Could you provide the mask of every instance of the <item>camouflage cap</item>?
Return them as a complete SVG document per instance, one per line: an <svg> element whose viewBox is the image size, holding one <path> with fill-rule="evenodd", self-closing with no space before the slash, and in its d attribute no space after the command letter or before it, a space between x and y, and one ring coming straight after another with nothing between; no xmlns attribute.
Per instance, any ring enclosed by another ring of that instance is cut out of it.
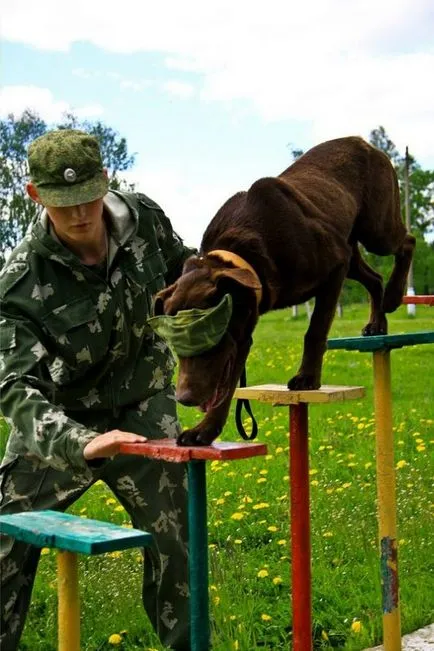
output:
<svg viewBox="0 0 434 651"><path fill-rule="evenodd" d="M98 139L84 132L73 129L62 129L49 132L33 141L29 147L28 154L28 161L31 181L36 187L42 203L47 206L60 207L77 205L95 200L103 197L108 192L108 180L104 172Z"/></svg>
<svg viewBox="0 0 434 651"><path fill-rule="evenodd" d="M148 323L155 332L164 339L179 357L193 357L213 348L219 343L226 331L232 314L232 296L226 293L217 306L206 309L192 309L179 311L176 315L172 316L167 315L155 316L148 319Z"/></svg>

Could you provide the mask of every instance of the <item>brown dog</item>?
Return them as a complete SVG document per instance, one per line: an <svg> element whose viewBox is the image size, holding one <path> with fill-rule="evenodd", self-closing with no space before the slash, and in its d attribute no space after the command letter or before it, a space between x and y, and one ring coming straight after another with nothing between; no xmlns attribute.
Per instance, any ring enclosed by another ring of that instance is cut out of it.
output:
<svg viewBox="0 0 434 651"><path fill-rule="evenodd" d="M349 278L359 281L370 292L371 317L362 334L374 335L387 333L385 313L394 311L401 303L415 242L402 223L396 174L387 156L358 137L348 137L322 143L307 152L278 177L261 178L246 192L237 193L222 206L206 229L201 246L201 256L187 259L180 279L158 294L155 303L155 314L175 315L179 310L210 307L217 304L226 292L233 296L233 312L226 334L217 346L197 356L180 359L177 400L183 404L200 406L207 414L195 428L183 432L177 442L182 445L208 445L220 434L227 418L231 400L250 348L251 336L260 313L299 304L315 296L315 306L304 340L304 352L298 373L287 383L290 390L320 388L322 363L327 337L344 279ZM396 256L393 271L384 291L382 277L361 258L358 241L371 253Z"/></svg>

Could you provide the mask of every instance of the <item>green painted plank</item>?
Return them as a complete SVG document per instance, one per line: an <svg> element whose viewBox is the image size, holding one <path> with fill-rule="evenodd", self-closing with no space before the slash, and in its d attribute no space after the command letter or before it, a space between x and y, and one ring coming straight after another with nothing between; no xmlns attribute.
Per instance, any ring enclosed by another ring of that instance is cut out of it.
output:
<svg viewBox="0 0 434 651"><path fill-rule="evenodd" d="M372 352L382 350L386 351L391 349L423 344L434 343L434 331L428 331L391 335L365 336L345 338L335 338L327 340L327 349L334 349L357 350L361 352Z"/></svg>
<svg viewBox="0 0 434 651"><path fill-rule="evenodd" d="M0 516L0 532L38 547L49 547L92 555L135 547L148 547L152 542L151 534L135 529L122 527L106 522L84 518L61 512L47 510L45 511L34 511Z"/></svg>

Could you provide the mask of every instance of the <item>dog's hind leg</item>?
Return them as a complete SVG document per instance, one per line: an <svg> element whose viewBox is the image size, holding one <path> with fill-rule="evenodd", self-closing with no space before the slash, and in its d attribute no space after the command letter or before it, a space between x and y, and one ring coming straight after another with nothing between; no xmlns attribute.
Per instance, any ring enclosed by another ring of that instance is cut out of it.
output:
<svg viewBox="0 0 434 651"><path fill-rule="evenodd" d="M386 314L394 311L401 305L406 286L408 272L411 264L416 243L415 237L407 233L400 247L395 254L395 262L393 270L384 292L383 305L383 309Z"/></svg>
<svg viewBox="0 0 434 651"><path fill-rule="evenodd" d="M304 347L301 365L297 373L288 383L288 389L293 390L305 390L318 389L321 384L322 361L326 348L327 336L334 317L338 300L348 269L348 263L345 262L335 269L317 291L315 298L315 304L309 326L304 338Z"/></svg>
<svg viewBox="0 0 434 651"><path fill-rule="evenodd" d="M362 257L357 242L353 247L353 251L347 276L350 279L358 281L365 287L369 294L371 309L370 318L368 324L362 329L362 335L374 335L387 334L387 323L383 309L383 280L381 275L372 269Z"/></svg>

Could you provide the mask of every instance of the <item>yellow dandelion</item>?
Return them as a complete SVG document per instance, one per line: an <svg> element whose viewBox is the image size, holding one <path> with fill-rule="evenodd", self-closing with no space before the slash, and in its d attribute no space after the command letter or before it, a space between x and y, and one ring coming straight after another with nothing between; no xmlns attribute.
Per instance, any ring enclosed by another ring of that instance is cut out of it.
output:
<svg viewBox="0 0 434 651"><path fill-rule="evenodd" d="M124 511L124 507L121 505L119 505L115 507L114 511L116 512L120 512Z"/></svg>
<svg viewBox="0 0 434 651"><path fill-rule="evenodd" d="M324 532L323 537L328 538L333 537L333 533L329 531L325 531L327 532Z"/></svg>
<svg viewBox="0 0 434 651"><path fill-rule="evenodd" d="M287 543L287 541L283 539L282 539L278 541L277 540L277 544L281 546L284 545L288 544Z"/></svg>
<svg viewBox="0 0 434 651"><path fill-rule="evenodd" d="M106 505L110 505L109 506L117 503L116 499L109 497L106 501Z"/></svg>
<svg viewBox="0 0 434 651"><path fill-rule="evenodd" d="M265 578L269 576L269 572L265 569L261 569L257 574L257 577L260 578Z"/></svg>
<svg viewBox="0 0 434 651"><path fill-rule="evenodd" d="M313 486L317 486L319 485L319 481L317 480L313 480L309 483Z"/></svg>
<svg viewBox="0 0 434 651"><path fill-rule="evenodd" d="M234 545L235 544L239 545L243 543L242 539L235 539L234 541Z"/></svg>
<svg viewBox="0 0 434 651"><path fill-rule="evenodd" d="M396 465L396 469L401 469L408 465L408 463L404 460L399 460Z"/></svg>
<svg viewBox="0 0 434 651"><path fill-rule="evenodd" d="M41 549L41 555L46 555L50 554L50 549L45 547Z"/></svg>
<svg viewBox="0 0 434 651"><path fill-rule="evenodd" d="M223 498L219 498L215 500L216 505L223 505L225 503L225 499Z"/></svg>
<svg viewBox="0 0 434 651"><path fill-rule="evenodd" d="M245 516L246 515L242 512L234 512L231 516L230 515L231 519L238 521L243 519Z"/></svg>
<svg viewBox="0 0 434 651"><path fill-rule="evenodd" d="M118 645L122 643L122 637L118 634L117 633L110 635L110 637L108 639L109 644L114 645Z"/></svg>
<svg viewBox="0 0 434 651"><path fill-rule="evenodd" d="M272 620L272 617L269 615L264 613L262 614L261 615L261 620L265 622L268 622Z"/></svg>
<svg viewBox="0 0 434 651"><path fill-rule="evenodd" d="M426 448L424 444L421 444L417 446L416 449L418 452L422 452L426 450Z"/></svg>
<svg viewBox="0 0 434 651"><path fill-rule="evenodd" d="M272 525L267 528L269 530L267 531L273 532L277 532L278 530L278 528L276 526Z"/></svg>
<svg viewBox="0 0 434 651"><path fill-rule="evenodd" d="M267 508L269 508L269 503L263 502L261 503L255 504L252 508L255 510L259 510Z"/></svg>
<svg viewBox="0 0 434 651"><path fill-rule="evenodd" d="M310 469L309 471L309 475L312 475L310 476L317 474L318 472L318 470L316 469Z"/></svg>
<svg viewBox="0 0 434 651"><path fill-rule="evenodd" d="M362 628L362 622L361 624L360 620L354 620L351 625L351 631L356 634L358 634L361 632Z"/></svg>
<svg viewBox="0 0 434 651"><path fill-rule="evenodd" d="M225 491L224 496L227 497L231 496L232 494L232 492L230 491Z"/></svg>
<svg viewBox="0 0 434 651"><path fill-rule="evenodd" d="M259 484L264 483L268 480L264 477L262 477L258 479L257 482Z"/></svg>
<svg viewBox="0 0 434 651"><path fill-rule="evenodd" d="M275 576L272 581L274 585L278 585L282 584L283 580L280 576Z"/></svg>

